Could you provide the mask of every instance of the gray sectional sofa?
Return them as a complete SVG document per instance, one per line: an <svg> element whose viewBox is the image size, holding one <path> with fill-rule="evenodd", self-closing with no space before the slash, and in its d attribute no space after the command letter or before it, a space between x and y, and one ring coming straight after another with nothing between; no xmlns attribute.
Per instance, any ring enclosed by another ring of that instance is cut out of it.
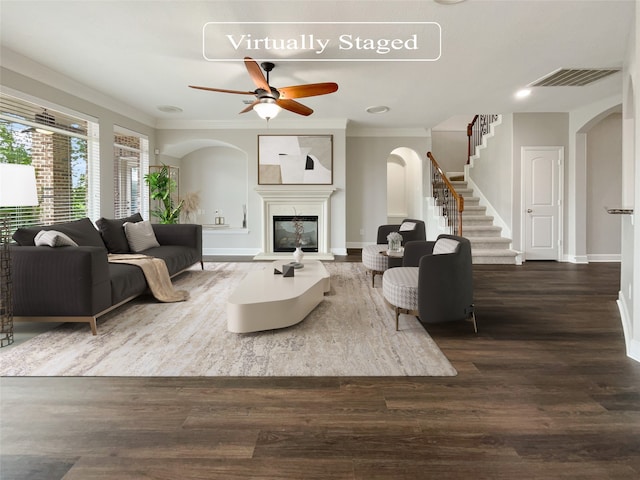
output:
<svg viewBox="0 0 640 480"><path fill-rule="evenodd" d="M99 229L87 218L56 225L21 228L12 235L16 243L11 245L14 310L15 320L67 322L89 322L93 335L97 334L96 318L146 292L147 284L141 269L133 265L108 263L108 253L130 253L123 227L125 221L135 222L143 219L137 214L124 219L101 219L96 222ZM150 248L139 253L164 259L170 276L175 276L200 261L202 269L202 226L194 224L153 224L153 231L160 246ZM35 245L35 236L42 230L55 230L71 238L78 246L49 247Z"/></svg>

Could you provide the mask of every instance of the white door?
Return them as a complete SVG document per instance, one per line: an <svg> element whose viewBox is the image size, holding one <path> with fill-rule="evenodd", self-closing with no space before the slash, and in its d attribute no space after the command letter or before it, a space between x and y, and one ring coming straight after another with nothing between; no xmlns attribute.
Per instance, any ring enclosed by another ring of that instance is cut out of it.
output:
<svg viewBox="0 0 640 480"><path fill-rule="evenodd" d="M564 151L563 147L522 147L522 176L523 208L522 225L524 244L524 260L556 260L560 259L562 185L561 181Z"/></svg>

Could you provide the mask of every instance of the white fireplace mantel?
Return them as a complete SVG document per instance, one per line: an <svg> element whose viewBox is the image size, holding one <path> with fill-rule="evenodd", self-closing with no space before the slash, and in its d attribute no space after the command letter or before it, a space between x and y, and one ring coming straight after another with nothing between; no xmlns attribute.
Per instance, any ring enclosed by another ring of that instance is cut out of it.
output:
<svg viewBox="0 0 640 480"><path fill-rule="evenodd" d="M335 255L331 252L330 241L330 197L337 190L333 187L315 186L293 187L279 186L270 188L266 187L257 187L256 192L262 197L262 252L255 257L256 260L270 260L289 259L292 255L287 253L274 252L273 239L273 215L311 215L318 216L318 252L305 252L305 257L320 260L333 260Z"/></svg>

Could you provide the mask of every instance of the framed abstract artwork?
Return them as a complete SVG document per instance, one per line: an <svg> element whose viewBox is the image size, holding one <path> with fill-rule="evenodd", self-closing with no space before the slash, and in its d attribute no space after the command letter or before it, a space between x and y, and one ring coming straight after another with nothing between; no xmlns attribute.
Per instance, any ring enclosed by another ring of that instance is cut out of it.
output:
<svg viewBox="0 0 640 480"><path fill-rule="evenodd" d="M333 135L258 135L258 185L282 185L289 184L298 185L302 184L331 185L333 181L332 165L333 161Z"/></svg>

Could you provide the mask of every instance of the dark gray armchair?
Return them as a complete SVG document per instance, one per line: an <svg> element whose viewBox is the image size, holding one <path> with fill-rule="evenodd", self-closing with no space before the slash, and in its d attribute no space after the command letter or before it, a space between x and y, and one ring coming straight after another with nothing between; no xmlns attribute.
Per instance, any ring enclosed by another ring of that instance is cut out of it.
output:
<svg viewBox="0 0 640 480"><path fill-rule="evenodd" d="M409 241L422 240L426 240L425 225L424 220L410 219L408 218L403 220L401 224L394 224L382 225L378 227L376 244L388 244L387 237L391 232L399 232L402 236L403 240L402 243L404 244ZM408 230L400 231L403 227L404 224L411 224L411 223L415 224L412 230Z"/></svg>
<svg viewBox="0 0 640 480"><path fill-rule="evenodd" d="M376 275L382 275L389 268L394 267L398 267L402 265L402 257L389 257L385 254L388 242L387 235L392 232L396 232L400 233L403 239L403 244L408 241L425 240L426 238L424 221L413 219L404 219L402 224L386 225L379 226L377 234L377 240L375 245L367 245L362 250L362 262L364 266L371 274L372 288L374 285Z"/></svg>
<svg viewBox="0 0 640 480"><path fill-rule="evenodd" d="M403 266L410 267L418 266L418 313L420 321L425 324L461 320L470 320L473 324L474 330L477 334L477 327L474 310L472 259L470 243L468 239L460 236L440 234L435 242L427 241L413 241L405 244Z"/></svg>

